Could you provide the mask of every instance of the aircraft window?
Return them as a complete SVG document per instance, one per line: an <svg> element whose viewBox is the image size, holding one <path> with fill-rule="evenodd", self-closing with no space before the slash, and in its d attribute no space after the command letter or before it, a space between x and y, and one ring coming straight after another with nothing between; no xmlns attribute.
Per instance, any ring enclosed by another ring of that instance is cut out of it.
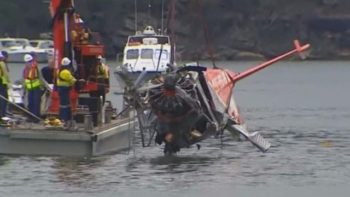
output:
<svg viewBox="0 0 350 197"><path fill-rule="evenodd" d="M168 51L163 49L161 55L161 60L167 60L168 58ZM154 59L158 59L160 54L161 49L160 51L160 49L156 49L155 54L155 55Z"/></svg>
<svg viewBox="0 0 350 197"><path fill-rule="evenodd" d="M142 49L141 52L141 58L144 59L153 59L153 50L151 49Z"/></svg>
<svg viewBox="0 0 350 197"><path fill-rule="evenodd" d="M137 49L131 49L127 51L126 58L129 59L137 59L139 56L139 50Z"/></svg>

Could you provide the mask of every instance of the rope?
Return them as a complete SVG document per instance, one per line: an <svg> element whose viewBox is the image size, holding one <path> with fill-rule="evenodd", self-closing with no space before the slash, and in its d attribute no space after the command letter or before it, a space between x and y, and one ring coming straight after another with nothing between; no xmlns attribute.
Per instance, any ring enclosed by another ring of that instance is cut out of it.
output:
<svg viewBox="0 0 350 197"><path fill-rule="evenodd" d="M198 8L199 12L199 16L200 22L203 26L203 28L205 39L207 45L207 49L208 55L209 55L213 65L213 68L217 68L216 63L215 65L214 53L212 48L212 44L209 33L207 24L204 21L204 19L201 5L199 1L200 0L196 0L196 4Z"/></svg>

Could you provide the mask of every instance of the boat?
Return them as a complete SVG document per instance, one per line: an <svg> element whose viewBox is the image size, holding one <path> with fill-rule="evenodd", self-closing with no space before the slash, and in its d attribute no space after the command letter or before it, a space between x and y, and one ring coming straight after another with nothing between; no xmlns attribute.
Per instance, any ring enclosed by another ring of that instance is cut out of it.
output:
<svg viewBox="0 0 350 197"><path fill-rule="evenodd" d="M0 41L2 47L1 51L6 51L8 55L7 62L18 63L23 63L24 61L24 55L27 54L35 54L36 60L40 63L44 63L48 61L48 55L49 55L47 51L43 49L39 49L31 46L31 45L28 39L24 38L1 38Z"/></svg>
<svg viewBox="0 0 350 197"><path fill-rule="evenodd" d="M49 56L53 56L54 50L53 44L54 46L54 44L52 40L37 39L35 40L29 40L31 46L37 49L42 49L46 51L46 52Z"/></svg>
<svg viewBox="0 0 350 197"><path fill-rule="evenodd" d="M16 46L19 44L17 43L16 43L15 39L11 38L0 38L0 47L1 51L8 49L14 46Z"/></svg>
<svg viewBox="0 0 350 197"><path fill-rule="evenodd" d="M142 32L136 32L135 35L128 36L126 44L124 48L122 64L117 66L114 73L119 83L124 84L125 80L122 79L128 78L132 81L136 81L137 77L144 71L146 72L145 80L149 79L158 74L167 70L167 66L171 61L171 49L170 36L159 33L158 35L152 26L146 26Z"/></svg>
<svg viewBox="0 0 350 197"><path fill-rule="evenodd" d="M25 108L14 101L8 100L11 104L11 108L16 108L17 112L9 113L7 117L2 118L0 126L0 154L25 155L49 155L72 156L94 156L113 153L129 149L131 145L130 140L131 133L134 126L134 119L127 115L120 116L110 100L103 104L100 98L90 96L91 93L97 90L98 85L96 78L98 73L90 71L98 68L95 60L98 55L104 55L104 45L90 41L83 43L72 41L68 35L71 31L79 31L79 24L75 23L76 12L72 13L74 9L74 0L51 0L50 7L50 13L52 17L54 41L54 55L55 69L59 69L59 62L64 57L69 57L76 62L73 66L77 74L76 77L79 82L71 91L70 98L72 111L74 116L69 127L65 127L58 118L59 104L58 94L55 88L48 92L49 105L43 117L37 117ZM7 99L0 95L1 99ZM15 98L17 95L11 95Z"/></svg>

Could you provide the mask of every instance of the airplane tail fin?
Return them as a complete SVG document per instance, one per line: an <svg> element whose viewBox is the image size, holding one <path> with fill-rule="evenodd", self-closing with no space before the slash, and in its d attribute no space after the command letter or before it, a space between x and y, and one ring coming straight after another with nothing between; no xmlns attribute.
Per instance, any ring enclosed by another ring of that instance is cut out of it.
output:
<svg viewBox="0 0 350 197"><path fill-rule="evenodd" d="M306 59L306 54L305 56L304 50L305 50L310 47L310 44L307 44L303 46L301 46L299 40L294 40L294 44L295 48L297 51L299 56L302 60Z"/></svg>

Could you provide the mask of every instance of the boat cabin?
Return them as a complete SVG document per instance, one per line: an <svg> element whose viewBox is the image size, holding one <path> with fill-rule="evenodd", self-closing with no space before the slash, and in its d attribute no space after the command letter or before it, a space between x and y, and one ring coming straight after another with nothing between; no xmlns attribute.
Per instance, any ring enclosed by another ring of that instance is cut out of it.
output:
<svg viewBox="0 0 350 197"><path fill-rule="evenodd" d="M138 33L135 35L129 36L127 43L124 49L123 61L122 64L126 68L128 72L139 72L144 69L150 72L161 72L166 70L168 62L170 64L171 49L170 40L169 36L157 34L151 26L147 26L143 32L144 33Z"/></svg>

